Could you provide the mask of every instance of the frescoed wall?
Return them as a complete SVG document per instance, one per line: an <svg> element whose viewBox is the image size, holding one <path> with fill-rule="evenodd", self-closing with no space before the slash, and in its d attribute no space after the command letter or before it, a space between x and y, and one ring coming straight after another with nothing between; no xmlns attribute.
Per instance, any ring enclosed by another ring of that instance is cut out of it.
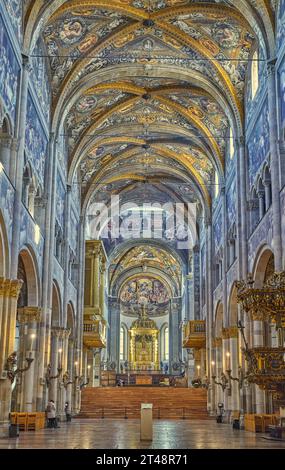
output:
<svg viewBox="0 0 285 470"><path fill-rule="evenodd" d="M279 49L284 45L285 33L285 0L280 0L278 18L277 37L277 46Z"/></svg>
<svg viewBox="0 0 285 470"><path fill-rule="evenodd" d="M26 129L25 142L25 149L27 158L30 162L37 177L40 183L43 184L44 180L44 175L45 163L47 155L48 147L48 140L45 133L42 125L38 116L38 114L30 93L28 94L27 107Z"/></svg>
<svg viewBox="0 0 285 470"><path fill-rule="evenodd" d="M253 184L258 171L268 155L269 149L269 118L268 101L266 100L261 111L258 119L250 136L248 140L248 154L249 176L250 185Z"/></svg>
<svg viewBox="0 0 285 470"><path fill-rule="evenodd" d="M38 103L42 111L47 123L49 123L50 105L50 100L51 96L50 92L49 83L47 79L48 71L45 56L45 51L43 46L40 41L38 41L32 53L32 64L31 83L33 83L34 88Z"/></svg>
<svg viewBox="0 0 285 470"><path fill-rule="evenodd" d="M73 208L71 208L70 217L70 241L69 241L71 249L72 249L75 254L77 251L78 237L78 233L79 225L77 216Z"/></svg>
<svg viewBox="0 0 285 470"><path fill-rule="evenodd" d="M11 242L12 238L12 230L13 212L14 196L15 192L13 187L7 177L4 171L0 171L0 206L2 210L2 214L4 219L7 231L9 241Z"/></svg>
<svg viewBox="0 0 285 470"><path fill-rule="evenodd" d="M56 200L56 217L57 221L62 228L64 227L65 206L65 192L66 194L65 186L62 179L60 174L58 170L57 175L57 179Z"/></svg>
<svg viewBox="0 0 285 470"><path fill-rule="evenodd" d="M20 44L21 44L22 40L22 27L23 5L23 0L2 0L5 7L8 13L11 24L15 34Z"/></svg>
<svg viewBox="0 0 285 470"><path fill-rule="evenodd" d="M3 20L0 15L0 95L3 101L7 111L10 115L13 122L14 122L15 118L16 107L19 78L20 68L19 64L17 60L6 30Z"/></svg>
<svg viewBox="0 0 285 470"><path fill-rule="evenodd" d="M279 83L280 91L280 116L281 124L284 128L285 124L285 58L284 58L279 69L278 74Z"/></svg>
<svg viewBox="0 0 285 470"><path fill-rule="evenodd" d="M235 221L236 219L236 199L237 195L236 188L236 180L234 177L233 180L230 185L227 192L226 197L227 216L227 220L228 228L230 228Z"/></svg>
<svg viewBox="0 0 285 470"><path fill-rule="evenodd" d="M32 246L32 247L37 259L37 262L40 272L42 267L43 261L43 256L44 240L42 236L38 231L38 226L37 226L25 207L22 206L21 219L20 244L21 246L28 245Z"/></svg>
<svg viewBox="0 0 285 470"><path fill-rule="evenodd" d="M213 230L214 236L214 248L216 252L217 252L221 245L223 241L223 222L222 211L220 208L215 218Z"/></svg>

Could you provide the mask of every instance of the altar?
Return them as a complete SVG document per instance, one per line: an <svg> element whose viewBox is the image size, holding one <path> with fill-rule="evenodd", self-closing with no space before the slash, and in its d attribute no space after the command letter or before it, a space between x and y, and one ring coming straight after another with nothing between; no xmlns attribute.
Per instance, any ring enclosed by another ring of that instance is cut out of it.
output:
<svg viewBox="0 0 285 470"><path fill-rule="evenodd" d="M133 322L129 331L129 342L130 346L129 353L129 371L156 371L160 370L160 367L158 353L158 346L159 330L154 320L150 319L147 313L145 304L143 306L139 318Z"/></svg>

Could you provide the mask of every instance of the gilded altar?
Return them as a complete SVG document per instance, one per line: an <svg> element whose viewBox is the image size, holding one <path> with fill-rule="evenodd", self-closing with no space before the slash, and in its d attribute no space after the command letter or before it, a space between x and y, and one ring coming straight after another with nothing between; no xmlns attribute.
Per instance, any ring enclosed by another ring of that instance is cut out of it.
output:
<svg viewBox="0 0 285 470"><path fill-rule="evenodd" d="M144 306L139 318L133 322L129 332L129 342L130 346L129 353L129 359L130 369L138 371L155 370L159 370L160 368L158 354L158 346L159 330L153 320L148 317L145 306Z"/></svg>

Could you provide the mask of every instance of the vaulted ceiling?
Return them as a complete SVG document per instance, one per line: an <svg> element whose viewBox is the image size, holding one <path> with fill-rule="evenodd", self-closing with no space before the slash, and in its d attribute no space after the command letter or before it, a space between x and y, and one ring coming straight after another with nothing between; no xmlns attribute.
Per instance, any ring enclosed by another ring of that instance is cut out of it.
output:
<svg viewBox="0 0 285 470"><path fill-rule="evenodd" d="M53 129L67 137L69 181L73 180L75 174L79 172L82 183L83 207L92 199L108 200L113 193L142 202L148 199L161 199L161 193L175 200L186 201L196 199L205 209L211 205L211 183L214 171L218 172L221 182L224 178L225 156L229 126L236 132L243 128L245 82L248 63L258 43L266 57L270 57L274 36L274 12L272 3L268 0L211 1L157 0L40 0L26 2L25 25L25 48L31 51L39 35L44 39L49 60L53 100ZM147 183L142 191L141 182Z"/></svg>

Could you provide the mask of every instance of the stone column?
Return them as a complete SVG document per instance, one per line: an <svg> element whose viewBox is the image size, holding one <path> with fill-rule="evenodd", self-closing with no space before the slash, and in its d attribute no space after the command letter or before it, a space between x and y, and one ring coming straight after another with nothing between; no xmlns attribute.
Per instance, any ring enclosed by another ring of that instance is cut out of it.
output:
<svg viewBox="0 0 285 470"><path fill-rule="evenodd" d="M10 174L10 164L11 154L12 138L6 134L0 134L0 162L2 162L5 171L9 178Z"/></svg>
<svg viewBox="0 0 285 470"><path fill-rule="evenodd" d="M69 374L68 367L68 339L72 330L66 328L62 328L60 334L62 354L61 355L62 359L62 363L60 365L62 369L62 374L59 380L59 396L58 413L60 416L61 420L63 420L65 416L64 407L67 400L66 396L67 394L67 388L62 379L64 374L68 372Z"/></svg>
<svg viewBox="0 0 285 470"><path fill-rule="evenodd" d="M12 138L11 148L10 159L9 172L9 176L11 183L15 186L16 175L17 161L17 157L19 149L19 140L15 138Z"/></svg>
<svg viewBox="0 0 285 470"><path fill-rule="evenodd" d="M120 372L120 339L120 309L119 302L117 297L109 297L108 302L109 307L108 308L108 320L109 326L107 343L109 359L116 362L117 366L117 372Z"/></svg>
<svg viewBox="0 0 285 470"><path fill-rule="evenodd" d="M66 326L67 322L67 313L68 293L69 271L69 250L70 228L70 212L71 190L71 186L67 185L65 210L66 218L65 216L64 239L64 282L63 305L63 313L64 311L63 320L63 325Z"/></svg>
<svg viewBox="0 0 285 470"><path fill-rule="evenodd" d="M17 277L18 263L18 257L19 251L21 221L22 199L23 172L24 162L25 135L26 125L26 119L27 97L28 91L29 73L31 69L28 58L23 55L23 60L21 84L21 90L19 110L19 127L18 131L19 139L19 148L18 152L16 176L15 187L16 189L14 201L13 229L12 234L11 257L11 275L14 279Z"/></svg>
<svg viewBox="0 0 285 470"><path fill-rule="evenodd" d="M0 320L1 324L0 347L0 437L8 437L9 419L9 415L11 403L11 391L12 393L11 383L6 374L6 366L8 357L13 353L14 349L16 322L16 317L17 301L22 285L22 281L16 280L12 280L1 278L0 281Z"/></svg>
<svg viewBox="0 0 285 470"><path fill-rule="evenodd" d="M282 270L282 245L281 222L280 193L280 165L278 149L278 129L277 100L276 85L275 60L268 62L267 70L268 95L269 117L269 131L270 145L271 167L272 189L272 200L273 220L272 224L273 228L273 245L274 253L275 269L277 272Z"/></svg>
<svg viewBox="0 0 285 470"><path fill-rule="evenodd" d="M265 212L264 199L264 191L258 191L259 210L259 219L261 220L263 217Z"/></svg>
<svg viewBox="0 0 285 470"><path fill-rule="evenodd" d="M229 361L227 354L230 350L229 346L229 342L228 335L223 333L222 344L222 371L226 376L226 370L228 369ZM223 393L223 397L224 409L226 413L228 419L231 411L231 398L230 393L228 388L226 388Z"/></svg>
<svg viewBox="0 0 285 470"><path fill-rule="evenodd" d="M28 209L32 217L34 217L35 204L35 200L36 192L35 188L30 186L29 188L28 203Z"/></svg>
<svg viewBox="0 0 285 470"><path fill-rule="evenodd" d="M229 344L230 360L231 376L235 378L238 378L239 359L238 354L238 332L237 327L230 327L229 332L230 339ZM240 394L239 383L236 381L231 381L231 411L240 411Z"/></svg>
<svg viewBox="0 0 285 470"><path fill-rule="evenodd" d="M214 343L215 345L215 354L216 362L215 360L216 377L216 381L220 383L221 374L223 370L223 353L222 342L222 338L216 338ZM216 411L218 403L224 403L224 396L223 391L220 385L213 385L215 386L216 394L216 402L217 403L213 402L212 409L212 414Z"/></svg>
<svg viewBox="0 0 285 470"><path fill-rule="evenodd" d="M74 379L74 372L73 374L74 368L74 338L70 337L69 336L68 343L68 349L67 366L67 370L69 374L70 379L70 383L67 384L66 389L66 400L69 404L71 412L72 410L73 412L72 392L72 388L73 384L72 383Z"/></svg>
<svg viewBox="0 0 285 470"><path fill-rule="evenodd" d="M206 273L207 271L206 280L206 289L207 295L206 302L207 310L206 333L207 357L207 362L208 368L207 373L208 377L211 377L211 371L210 367L213 360L214 360L213 339L213 271L213 260L212 237L212 226L211 219L209 216L206 221ZM209 399L208 408L210 413L213 414L215 413L215 384L211 378L211 385L210 392L208 395L208 401Z"/></svg>
<svg viewBox="0 0 285 470"><path fill-rule="evenodd" d="M105 315L105 284L106 268L106 264L102 257L101 259L100 266L100 285L99 300L101 315L104 319Z"/></svg>
<svg viewBox="0 0 285 470"><path fill-rule="evenodd" d="M237 191L238 213L238 222L237 226L238 242L239 273L240 279L246 279L248 272L248 255L247 232L247 214L246 181L246 171L245 140L243 135L240 135L236 142L238 150L237 167Z"/></svg>
<svg viewBox="0 0 285 470"><path fill-rule="evenodd" d="M181 299L176 298L171 300L171 305L169 319L169 361L170 373L176 372L173 369L173 363L178 363L179 359L182 355L182 344L181 331L180 327L182 318L181 317Z"/></svg>
<svg viewBox="0 0 285 470"><path fill-rule="evenodd" d="M263 322L254 320L253 323L253 342L254 347L264 346L264 339ZM259 388L260 387L256 385L254 386L255 390L255 404L254 409L255 407L255 413L260 414L265 412L265 393Z"/></svg>
<svg viewBox="0 0 285 470"><path fill-rule="evenodd" d="M26 336L23 335L22 350L20 352L22 359L22 367L25 367L26 363L25 359L28 357L34 359L28 371L24 373L22 378L23 388L23 395L20 400L21 404L21 411L26 412L30 412L35 411L36 404L35 389L37 366L37 346L38 342L37 333L37 325L40 320L41 313L41 309L37 307L25 307L18 310L18 320L23 326L26 331Z"/></svg>
<svg viewBox="0 0 285 470"><path fill-rule="evenodd" d="M59 362L59 340L61 332L61 329L57 327L53 327L51 330L51 375L54 377L58 375L58 370L60 365ZM58 402L57 404L58 398L58 378L55 379L51 379L49 387L49 399L54 400L57 410L58 408Z"/></svg>
<svg viewBox="0 0 285 470"><path fill-rule="evenodd" d="M267 178L264 182L265 192L265 209L267 212L271 204L271 183Z"/></svg>
<svg viewBox="0 0 285 470"><path fill-rule="evenodd" d="M100 314L100 284L100 250L98 246L95 250L94 256L94 260L93 279L93 303L95 310L95 314Z"/></svg>

